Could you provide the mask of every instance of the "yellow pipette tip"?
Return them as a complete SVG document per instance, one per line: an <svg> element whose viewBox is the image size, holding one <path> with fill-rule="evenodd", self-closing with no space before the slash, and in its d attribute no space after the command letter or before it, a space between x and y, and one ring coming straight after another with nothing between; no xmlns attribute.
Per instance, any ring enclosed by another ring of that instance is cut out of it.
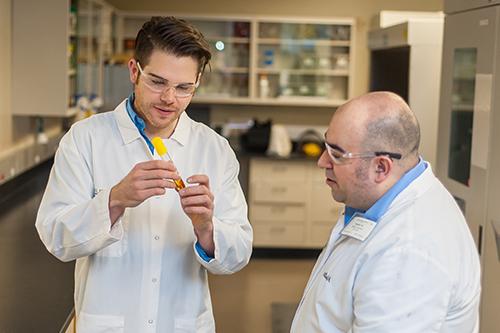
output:
<svg viewBox="0 0 500 333"><path fill-rule="evenodd" d="M162 140L160 137L154 137L151 141L154 147L158 154L158 155L162 156L166 154L167 153L167 149Z"/></svg>

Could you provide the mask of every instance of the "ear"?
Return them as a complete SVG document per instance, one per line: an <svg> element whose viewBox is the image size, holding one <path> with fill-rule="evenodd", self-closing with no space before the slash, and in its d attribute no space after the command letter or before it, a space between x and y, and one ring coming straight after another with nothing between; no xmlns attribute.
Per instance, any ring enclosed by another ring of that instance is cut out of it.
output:
<svg viewBox="0 0 500 333"><path fill-rule="evenodd" d="M389 157L385 156L378 156L373 159L374 163L375 173L375 180L378 184L382 182L390 176L393 166L393 162Z"/></svg>
<svg viewBox="0 0 500 333"><path fill-rule="evenodd" d="M138 76L139 71L138 70L137 64L135 59L131 58L128 63L129 72L130 80L133 84L137 84Z"/></svg>

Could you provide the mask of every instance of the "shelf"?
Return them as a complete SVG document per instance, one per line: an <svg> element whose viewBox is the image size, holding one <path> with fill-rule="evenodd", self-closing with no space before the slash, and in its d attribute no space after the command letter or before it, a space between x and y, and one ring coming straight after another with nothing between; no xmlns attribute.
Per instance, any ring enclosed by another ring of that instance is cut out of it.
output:
<svg viewBox="0 0 500 333"><path fill-rule="evenodd" d="M249 38L241 37L217 37L209 36L211 37L206 37L206 38L209 42L220 41L227 43L240 44L248 44L250 43L250 39Z"/></svg>
<svg viewBox="0 0 500 333"><path fill-rule="evenodd" d="M214 68L210 71L213 73L219 73L238 74L249 74L249 69L245 67L220 67L218 68ZM208 72L204 75L210 75L210 72Z"/></svg>
<svg viewBox="0 0 500 333"><path fill-rule="evenodd" d="M248 105L293 106L331 107L337 107L347 102L345 100L333 100L325 97L289 96L282 96L275 98L259 98L237 97L224 97L222 96L216 97L194 96L192 103L199 104L209 104L232 105Z"/></svg>
<svg viewBox="0 0 500 333"><path fill-rule="evenodd" d="M452 104L452 111L462 111L471 112L474 110L474 106L471 104Z"/></svg>
<svg viewBox="0 0 500 333"><path fill-rule="evenodd" d="M343 104L352 94L354 70L353 57L355 47L353 43L355 20L343 18L317 19L304 17L218 16L188 16L182 17L199 28L209 42L213 55L210 65L211 71L205 73L201 86L193 100L194 103L207 104L309 106L334 107ZM135 38L135 33L152 14L120 11L117 15L117 45L124 45L123 40ZM268 98L260 98L260 96L273 96ZM305 96L316 93L318 96ZM276 97L279 93L286 96Z"/></svg>
<svg viewBox="0 0 500 333"><path fill-rule="evenodd" d="M285 73L292 75L304 75L327 76L349 76L349 71L347 70L320 69L271 69L259 68L257 71L258 74L267 74L276 75L280 74Z"/></svg>
<svg viewBox="0 0 500 333"><path fill-rule="evenodd" d="M72 117L76 115L78 113L79 109L76 107L71 107L66 110L65 117Z"/></svg>
<svg viewBox="0 0 500 333"><path fill-rule="evenodd" d="M257 40L258 44L273 45L305 45L328 46L349 47L351 43L350 41L339 41L320 39L290 39L268 38L260 38Z"/></svg>

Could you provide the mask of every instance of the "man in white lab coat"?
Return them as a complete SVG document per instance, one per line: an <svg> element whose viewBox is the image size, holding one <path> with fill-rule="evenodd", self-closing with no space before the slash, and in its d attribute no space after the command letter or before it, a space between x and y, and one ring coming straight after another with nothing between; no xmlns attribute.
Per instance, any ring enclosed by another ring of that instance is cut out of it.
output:
<svg viewBox="0 0 500 333"><path fill-rule="evenodd" d="M64 261L76 260L75 287L76 329L78 333L119 332L215 332L215 327L207 279L207 271L217 274L232 274L248 264L252 247L252 230L247 218L247 206L238 180L239 164L227 141L206 126L190 119L184 111L190 102L210 57L209 45L198 30L183 20L157 17L145 23L136 38L135 55L128 65L135 92L112 112L99 114L75 124L61 141L35 225L43 242L52 254ZM159 136L175 162L159 160L150 139ZM176 193L174 181L183 176L188 186Z"/></svg>
<svg viewBox="0 0 500 333"><path fill-rule="evenodd" d="M480 291L480 266L477 250L465 220L454 199L434 175L430 165L418 155L420 135L418 122L407 104L396 94L385 92L375 92L359 97L339 107L333 116L325 136L326 147L317 164L325 170L326 181L335 200L345 203L345 210L332 231L328 243L317 260L294 318L291 331L308 333L323 332L381 333L396 332L443 332L464 333L477 332Z"/></svg>

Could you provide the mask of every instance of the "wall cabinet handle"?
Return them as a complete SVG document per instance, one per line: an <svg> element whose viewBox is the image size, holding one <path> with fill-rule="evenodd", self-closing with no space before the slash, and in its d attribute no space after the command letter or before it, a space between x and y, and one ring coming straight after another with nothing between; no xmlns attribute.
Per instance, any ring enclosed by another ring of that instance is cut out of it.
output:
<svg viewBox="0 0 500 333"><path fill-rule="evenodd" d="M272 187L271 190L271 192L276 193L283 193L287 191L287 188L285 187Z"/></svg>
<svg viewBox="0 0 500 333"><path fill-rule="evenodd" d="M482 252L482 248L483 234L483 226L481 225L479 225L478 230L478 252L481 257Z"/></svg>

